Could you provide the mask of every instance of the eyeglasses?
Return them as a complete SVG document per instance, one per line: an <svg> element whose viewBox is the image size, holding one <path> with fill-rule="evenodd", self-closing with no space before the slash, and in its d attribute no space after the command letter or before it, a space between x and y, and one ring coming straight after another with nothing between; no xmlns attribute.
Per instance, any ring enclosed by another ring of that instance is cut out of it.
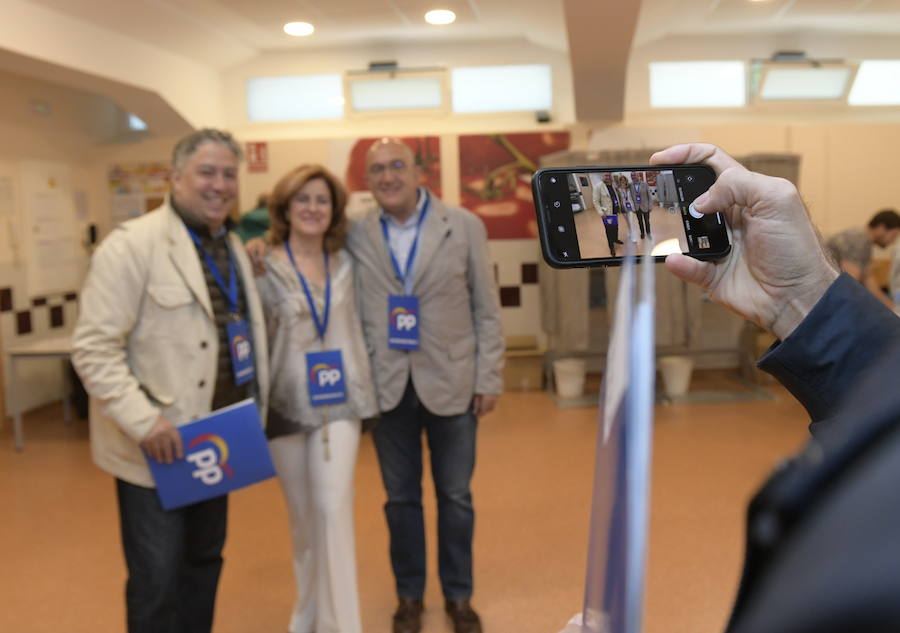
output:
<svg viewBox="0 0 900 633"><path fill-rule="evenodd" d="M373 176L378 176L382 174L386 171L390 171L394 173L402 172L408 165L402 160L396 160L386 163L373 163L368 168L368 173Z"/></svg>

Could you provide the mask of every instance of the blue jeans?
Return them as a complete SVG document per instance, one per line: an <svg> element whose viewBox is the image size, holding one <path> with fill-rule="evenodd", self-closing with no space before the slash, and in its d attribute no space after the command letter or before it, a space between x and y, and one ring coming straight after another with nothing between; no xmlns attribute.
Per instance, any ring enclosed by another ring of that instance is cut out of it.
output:
<svg viewBox="0 0 900 633"><path fill-rule="evenodd" d="M421 438L424 430L427 438L438 505L438 549L439 575L444 596L449 600L468 599L472 593L472 547L474 516L470 485L474 469L477 420L471 411L451 416L441 416L430 413L420 402L410 380L400 404L393 410L383 413L381 420L372 433L388 498L385 509L390 535L390 551L398 597L420 599L424 595L426 572L426 555L421 483L423 467Z"/></svg>
<svg viewBox="0 0 900 633"><path fill-rule="evenodd" d="M116 479L122 540L128 571L126 591L128 633L202 633L211 631L217 586L222 563L221 551L225 543L227 515L227 495L170 511L163 510L154 489L135 485Z"/></svg>

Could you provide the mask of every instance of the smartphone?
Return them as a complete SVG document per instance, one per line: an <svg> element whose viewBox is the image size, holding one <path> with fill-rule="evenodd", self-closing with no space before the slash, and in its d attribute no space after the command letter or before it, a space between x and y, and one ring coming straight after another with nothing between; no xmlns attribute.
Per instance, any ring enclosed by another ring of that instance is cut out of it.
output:
<svg viewBox="0 0 900 633"><path fill-rule="evenodd" d="M533 176L532 188L543 255L548 264L556 268L610 266L621 265L628 241L638 256L648 251L660 262L669 254L679 252L700 259L719 259L729 254L731 247L724 217L721 213L704 215L693 209L692 202L715 183L715 174L709 166L694 164L673 166L601 167L550 168L538 170Z"/></svg>

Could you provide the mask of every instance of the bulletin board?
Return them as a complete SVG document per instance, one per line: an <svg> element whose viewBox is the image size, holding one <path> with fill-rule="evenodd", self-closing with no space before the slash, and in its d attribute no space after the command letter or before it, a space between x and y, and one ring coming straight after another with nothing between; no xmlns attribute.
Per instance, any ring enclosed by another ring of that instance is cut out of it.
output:
<svg viewBox="0 0 900 633"><path fill-rule="evenodd" d="M169 181L170 165L164 162L147 162L143 163L123 163L112 165L108 173L108 182L110 197L110 213L113 226L158 207L162 204L169 189Z"/></svg>

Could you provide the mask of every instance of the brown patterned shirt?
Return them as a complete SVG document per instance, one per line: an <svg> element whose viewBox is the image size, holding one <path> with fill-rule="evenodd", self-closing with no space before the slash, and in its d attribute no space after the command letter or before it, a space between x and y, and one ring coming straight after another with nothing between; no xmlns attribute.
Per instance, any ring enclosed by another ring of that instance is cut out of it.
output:
<svg viewBox="0 0 900 633"><path fill-rule="evenodd" d="M199 223L176 206L173 201L172 207L199 238L203 248L197 245L197 252L208 288L216 324L218 339L218 354L216 378L212 406L214 410L233 404L251 396L252 381L239 386L235 383L226 324L233 319L226 295L219 286L209 268L203 249L210 255L227 285L229 278L229 254L228 233L232 224L230 219L217 235L213 236L205 224ZM245 293L238 274L238 313L243 320L248 321L248 312ZM235 275L237 270L235 263Z"/></svg>

